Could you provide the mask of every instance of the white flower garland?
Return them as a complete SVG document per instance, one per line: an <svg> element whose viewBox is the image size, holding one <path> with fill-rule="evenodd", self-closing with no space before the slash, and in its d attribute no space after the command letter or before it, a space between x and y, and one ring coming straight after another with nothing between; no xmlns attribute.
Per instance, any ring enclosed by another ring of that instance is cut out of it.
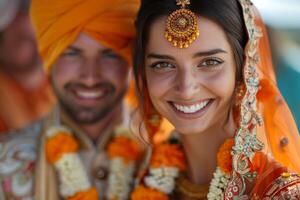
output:
<svg viewBox="0 0 300 200"><path fill-rule="evenodd" d="M60 186L59 184L60 193L64 198L68 198L77 194L75 193L86 191L92 187L86 171L82 162L77 152L75 153L67 153L62 156L59 160L54 163L54 167L57 171L59 178ZM117 157L110 160L110 171L108 179L108 190L106 194L108 199L127 200L130 192L131 187L133 184L134 177L134 173L136 162L132 161L126 164L121 157ZM55 136L60 133L72 135L71 130L66 127L62 126L50 127L46 132L47 140ZM124 136L132 139L131 133L123 127L118 127L115 131L115 136Z"/></svg>
<svg viewBox="0 0 300 200"><path fill-rule="evenodd" d="M155 168L150 169L150 175L144 178L145 184L146 186L151 188L156 189L168 195L172 194L173 190L174 192L176 179L179 175L179 169L174 167L163 167L153 169ZM222 171L218 166L216 170L214 173L213 179L211 180L209 190L207 197L208 200L223 200L224 196L224 192L229 182L230 178L230 173L226 173Z"/></svg>
<svg viewBox="0 0 300 200"><path fill-rule="evenodd" d="M171 194L173 191L175 187L176 183L175 181L176 179L179 175L179 169L174 167L162 167L158 168L150 168L149 172L150 174L149 176L145 177L144 182L145 180L145 183L148 187L156 189L162 192L167 194Z"/></svg>
<svg viewBox="0 0 300 200"><path fill-rule="evenodd" d="M128 196L130 192L131 187L133 183L133 176L135 168L135 163L133 162L128 163L128 164L124 163L122 159L120 158L115 158L110 161L110 168L111 172L108 179L109 181L108 194L107 192L108 199L113 199L124 200L128 199Z"/></svg>
<svg viewBox="0 0 300 200"><path fill-rule="evenodd" d="M73 153L74 154L64 154L61 159L56 162L54 166L58 173L59 177L61 195L65 197L70 197L76 194L77 192L84 191L88 190L91 186L90 182L87 177L87 174L79 157L77 154Z"/></svg>
<svg viewBox="0 0 300 200"><path fill-rule="evenodd" d="M59 174L60 188L60 192L63 197L67 198L72 196L79 192L81 192L91 188L91 184L88 179L87 177L88 177L83 165L78 154L76 153L67 153L62 156L54 165L55 169L56 169L58 174ZM52 127L46 131L47 140L53 137L62 132L67 134L71 134L71 132L68 128L61 126L57 127Z"/></svg>
<svg viewBox="0 0 300 200"><path fill-rule="evenodd" d="M224 195L225 189L227 186L230 180L230 174L228 173L223 172L218 166L214 174L213 178L210 183L209 192L207 196L208 200L222 200L224 199Z"/></svg>

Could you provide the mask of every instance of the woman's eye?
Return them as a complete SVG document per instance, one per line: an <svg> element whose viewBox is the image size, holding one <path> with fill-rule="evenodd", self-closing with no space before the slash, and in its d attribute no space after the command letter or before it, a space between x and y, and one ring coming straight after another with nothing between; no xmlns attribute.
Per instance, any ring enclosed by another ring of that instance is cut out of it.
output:
<svg viewBox="0 0 300 200"><path fill-rule="evenodd" d="M223 60L215 58L210 58L205 60L201 63L200 63L199 67L217 67L224 62Z"/></svg>
<svg viewBox="0 0 300 200"><path fill-rule="evenodd" d="M165 62L158 62L160 63L155 63L151 65L151 69L152 68L155 70L165 70L163 71L174 69L175 67L173 64Z"/></svg>

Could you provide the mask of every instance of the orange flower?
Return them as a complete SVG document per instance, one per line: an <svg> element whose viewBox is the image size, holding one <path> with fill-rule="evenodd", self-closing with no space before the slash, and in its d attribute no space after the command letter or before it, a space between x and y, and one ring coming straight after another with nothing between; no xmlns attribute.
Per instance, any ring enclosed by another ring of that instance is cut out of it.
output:
<svg viewBox="0 0 300 200"><path fill-rule="evenodd" d="M98 194L96 189L94 188L92 188L88 190L87 191L75 193L77 194L71 197L67 198L67 200L98 200Z"/></svg>
<svg viewBox="0 0 300 200"><path fill-rule="evenodd" d="M123 158L125 162L135 161L139 159L141 155L141 148L139 144L135 141L126 137L122 136L117 136L117 137L113 139L113 141L109 144L108 149L108 154L110 159L117 157L119 157Z"/></svg>
<svg viewBox="0 0 300 200"><path fill-rule="evenodd" d="M154 168L163 167L161 166L170 167L176 167L183 171L186 169L186 165L185 158L184 154L181 148L178 144L170 144L164 143L156 146L153 150L153 154L151 160L150 166Z"/></svg>
<svg viewBox="0 0 300 200"><path fill-rule="evenodd" d="M232 157L231 152L232 148L234 145L234 140L232 139L227 139L222 145L219 150L217 156L217 164L223 172L230 173L232 170Z"/></svg>
<svg viewBox="0 0 300 200"><path fill-rule="evenodd" d="M77 151L78 149L78 144L74 137L66 133L61 132L54 136L46 140L46 156L49 163L53 164L61 158L63 154L69 153L73 153Z"/></svg>
<svg viewBox="0 0 300 200"><path fill-rule="evenodd" d="M136 188L131 195L131 200L169 200L168 196L165 194L154 189L143 187L145 186L140 186Z"/></svg>

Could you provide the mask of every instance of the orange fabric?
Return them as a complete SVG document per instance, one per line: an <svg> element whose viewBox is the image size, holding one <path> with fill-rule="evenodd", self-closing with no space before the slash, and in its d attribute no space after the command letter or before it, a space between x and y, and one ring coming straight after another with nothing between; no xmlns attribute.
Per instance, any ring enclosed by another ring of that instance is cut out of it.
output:
<svg viewBox="0 0 300 200"><path fill-rule="evenodd" d="M32 0L31 9L31 16L34 27L35 27L40 53L44 61L44 66L46 70L49 70L55 61L65 49L74 42L74 41L80 33L85 33L102 44L114 50L125 58L130 64L131 56L131 41L135 34L134 22L139 5L139 0L56 0Z"/></svg>
<svg viewBox="0 0 300 200"><path fill-rule="evenodd" d="M268 157L264 154L259 154L259 161L260 166L259 166L257 179L255 181L254 186L251 192L251 196L255 195L254 194L262 199L266 189L269 185L279 177L280 177L282 173L287 172L287 169Z"/></svg>
<svg viewBox="0 0 300 200"><path fill-rule="evenodd" d="M258 102L258 112L264 117L264 125L258 129L258 135L263 141L267 147L267 151L272 153L276 160L291 169L299 173L300 173L300 136L297 129L296 123L295 123L291 113L277 86L270 50L266 29L262 20L257 12L257 24L262 28L263 34L263 38L261 38L259 46L259 52L261 61L258 67L260 78L260 89L257 96ZM289 143L286 145L281 145L282 138Z"/></svg>
<svg viewBox="0 0 300 200"><path fill-rule="evenodd" d="M0 72L0 134L13 129L17 129L21 128L47 114L50 110L55 101L55 100L49 83L47 79L37 90L31 91L25 89L6 74Z"/></svg>

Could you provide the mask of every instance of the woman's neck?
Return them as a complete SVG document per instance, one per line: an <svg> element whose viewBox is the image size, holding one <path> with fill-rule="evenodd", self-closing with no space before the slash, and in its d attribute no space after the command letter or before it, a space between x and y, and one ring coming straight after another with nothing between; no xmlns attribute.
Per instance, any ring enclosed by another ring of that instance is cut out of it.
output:
<svg viewBox="0 0 300 200"><path fill-rule="evenodd" d="M229 138L233 138L235 133L235 127L233 118L232 113L224 127L223 123L216 124L210 128L198 134L188 135L190 134L181 134L181 138L184 149L186 156L188 166L188 170L187 174L189 179L196 184L209 184L212 178L217 166L217 162L216 158L217 156L218 150L224 141Z"/></svg>

